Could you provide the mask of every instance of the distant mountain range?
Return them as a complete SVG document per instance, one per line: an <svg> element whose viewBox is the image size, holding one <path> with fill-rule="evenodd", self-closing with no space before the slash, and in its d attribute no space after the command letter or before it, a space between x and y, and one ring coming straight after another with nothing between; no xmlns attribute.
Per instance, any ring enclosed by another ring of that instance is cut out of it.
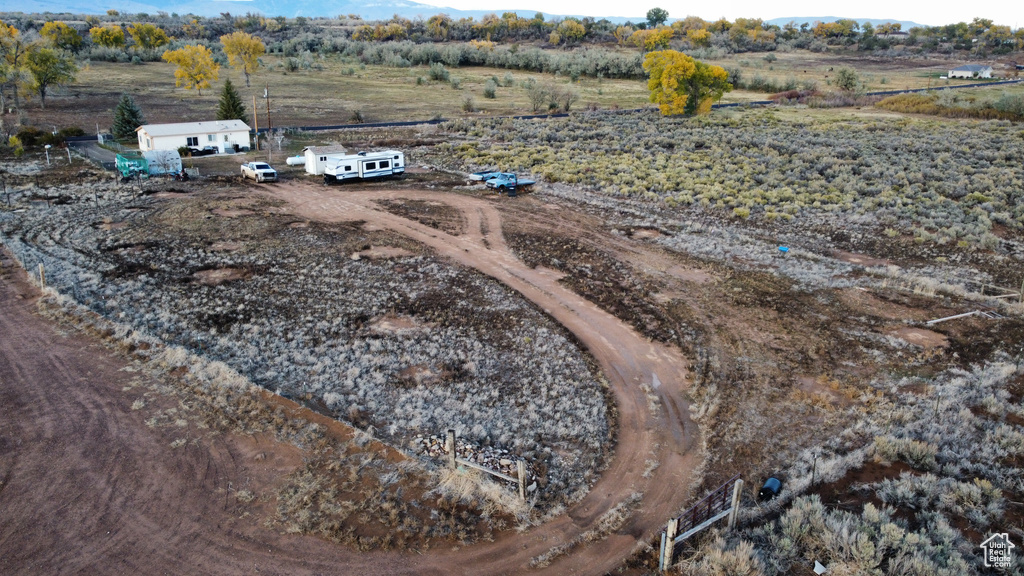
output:
<svg viewBox="0 0 1024 576"><path fill-rule="evenodd" d="M870 22L874 26L885 23L897 23L901 24L901 29L905 31L915 27L924 27L924 25L911 21L888 19L860 18L851 18L826 16L824 17L806 17L774 18L765 22L781 26L793 21L799 27L801 24L806 23L812 26L817 22L823 22L828 23L843 19L853 20L862 25L866 22Z"/></svg>
<svg viewBox="0 0 1024 576"><path fill-rule="evenodd" d="M460 10L434 6L406 0L371 0L367 1L335 0L302 1L288 0L96 0L86 3L64 0L20 0L16 5L20 13L42 13L103 14L112 9L126 14L141 13L154 14L161 12L213 17L226 12L236 15L243 15L250 12L268 16L305 17L336 17L356 13L366 20L382 20L391 18L394 14L411 19L420 16L426 18L443 12L454 18L472 17L479 19L486 14L510 11L519 13L522 17L532 17L536 10ZM14 2L0 10L13 12ZM627 18L608 18L613 21L624 22ZM642 17L632 20L642 21Z"/></svg>
<svg viewBox="0 0 1024 576"><path fill-rule="evenodd" d="M161 12L213 17L226 12L235 15L242 15L251 12L268 16L305 17L336 17L356 13L366 20L390 19L394 14L411 19L419 16L426 18L443 12L454 18L472 17L476 19L490 13L516 12L523 17L531 17L536 11L511 9L491 10L460 10L434 6L406 0L371 0L367 1L335 0L306 1L284 0L98 0L85 3L68 0L20 0L16 3L19 13L40 13L103 14L112 9L127 14L147 13L154 14ZM792 21L799 25L803 23L830 22L840 19L839 17L793 17L772 19L766 22L781 26ZM870 22L874 25L887 22L900 22L904 30L921 25L908 21L851 18L859 23ZM627 21L640 22L645 18L607 17L611 22L622 23ZM557 15L545 13L546 18L584 15ZM588 15L598 19L605 17L600 15ZM15 7L13 3L4 8Z"/></svg>

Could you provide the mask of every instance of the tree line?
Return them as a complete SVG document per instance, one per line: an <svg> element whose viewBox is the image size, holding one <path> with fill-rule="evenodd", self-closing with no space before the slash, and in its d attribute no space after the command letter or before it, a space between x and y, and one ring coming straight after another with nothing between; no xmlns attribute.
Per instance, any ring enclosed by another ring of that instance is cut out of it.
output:
<svg viewBox="0 0 1024 576"><path fill-rule="evenodd" d="M47 91L54 86L73 82L78 68L76 57L87 41L75 28L62 21L47 22L36 31L23 32L13 25L0 21L0 108L8 108L7 94L10 93L14 108L21 109L21 97L34 94L39 95L41 108L45 108ZM200 42L185 44L176 49L166 49L172 40L163 29L151 23L138 22L127 26L127 37L132 39L133 49L148 52L176 65L175 76L177 86L201 91L210 87L210 82L219 78L220 64L215 60L211 49ZM248 87L252 75L260 65L260 58L265 52L265 46L260 39L245 32L236 30L219 37L219 46L231 66L242 72ZM94 44L107 48L124 49L127 44L125 29L115 24L91 27L87 38Z"/></svg>
<svg viewBox="0 0 1024 576"><path fill-rule="evenodd" d="M335 18L267 17L252 13L233 15L227 12L212 18L164 13L125 15L112 10L105 15L90 15L82 19L67 15L47 14L44 21L16 14L7 20L24 33L59 21L86 41L77 47L119 49L145 60L149 52L175 39L182 42L197 41L216 42L220 37L240 30L260 38L272 53L294 38L310 34L325 40L325 45L336 39L376 42L409 40L416 43L465 42L512 44L519 42L539 42L558 47L572 47L589 44L614 44L635 47L645 52L668 48L681 49L716 48L731 52L764 51L792 48L819 48L839 45L867 51L906 45L921 51L972 51L984 54L1000 54L1024 49L1024 28L1015 29L983 18L941 26L903 29L899 23L874 24L847 19L830 22L772 24L756 18L719 19L711 22L692 15L669 23L668 11L653 7L642 20L617 24L606 19L584 18L550 18L539 12L527 17L511 12L487 14L481 18L453 18L445 14L409 19L396 15L387 20L365 21L356 15L341 15Z"/></svg>

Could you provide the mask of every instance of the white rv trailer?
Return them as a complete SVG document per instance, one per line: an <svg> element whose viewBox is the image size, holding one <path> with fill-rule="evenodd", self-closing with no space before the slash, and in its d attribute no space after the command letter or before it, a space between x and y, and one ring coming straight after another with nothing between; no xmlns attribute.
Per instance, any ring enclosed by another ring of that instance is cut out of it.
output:
<svg viewBox="0 0 1024 576"><path fill-rule="evenodd" d="M354 180L380 178L405 174L404 155L401 151L387 150L375 152L361 152L355 155L344 156L330 161L324 171L324 180L327 184Z"/></svg>

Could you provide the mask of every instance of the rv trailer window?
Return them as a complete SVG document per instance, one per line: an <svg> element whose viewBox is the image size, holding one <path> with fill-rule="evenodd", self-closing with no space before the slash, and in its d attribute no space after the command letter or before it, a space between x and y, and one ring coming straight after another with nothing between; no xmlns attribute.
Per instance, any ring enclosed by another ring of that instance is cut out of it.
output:
<svg viewBox="0 0 1024 576"><path fill-rule="evenodd" d="M381 169L385 169L390 167L389 161L387 160L384 160L380 161L380 167Z"/></svg>
<svg viewBox="0 0 1024 576"><path fill-rule="evenodd" d="M344 171L351 171L352 169L350 165L346 165L344 168Z"/></svg>
<svg viewBox="0 0 1024 576"><path fill-rule="evenodd" d="M327 158L326 156L321 156L319 159L319 161L324 162L328 159Z"/></svg>
<svg viewBox="0 0 1024 576"><path fill-rule="evenodd" d="M364 166L364 170L372 170L376 169L376 162L366 162Z"/></svg>

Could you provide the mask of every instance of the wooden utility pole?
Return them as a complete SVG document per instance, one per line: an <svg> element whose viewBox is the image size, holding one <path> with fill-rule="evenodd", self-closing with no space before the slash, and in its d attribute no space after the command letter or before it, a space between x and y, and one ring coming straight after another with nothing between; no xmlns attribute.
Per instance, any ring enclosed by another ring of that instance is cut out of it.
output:
<svg viewBox="0 0 1024 576"><path fill-rule="evenodd" d="M265 84L265 92L264 96L266 100L266 114L268 138L268 161L271 160L272 152L272 144L270 143L270 139L272 131L272 124L270 116L270 107L269 84Z"/></svg>
<svg viewBox="0 0 1024 576"><path fill-rule="evenodd" d="M259 144L258 121L258 111L256 106L255 93L252 96L252 101L254 113L254 125L255 135L254 140L255 146L255 150L259 152Z"/></svg>

